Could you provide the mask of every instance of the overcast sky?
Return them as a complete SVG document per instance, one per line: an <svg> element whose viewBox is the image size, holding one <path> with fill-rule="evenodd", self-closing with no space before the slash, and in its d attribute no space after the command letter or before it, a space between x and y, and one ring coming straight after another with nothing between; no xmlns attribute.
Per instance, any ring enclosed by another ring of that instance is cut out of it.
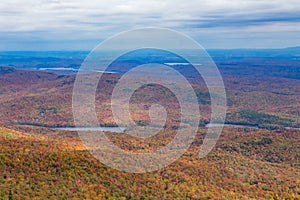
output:
<svg viewBox="0 0 300 200"><path fill-rule="evenodd" d="M63 0L2 0L0 4L0 40L0 50L90 50L102 40L119 32L135 28L148 27L170 28L190 35L206 48L276 48L294 46L300 46L300 0L173 0Z"/></svg>

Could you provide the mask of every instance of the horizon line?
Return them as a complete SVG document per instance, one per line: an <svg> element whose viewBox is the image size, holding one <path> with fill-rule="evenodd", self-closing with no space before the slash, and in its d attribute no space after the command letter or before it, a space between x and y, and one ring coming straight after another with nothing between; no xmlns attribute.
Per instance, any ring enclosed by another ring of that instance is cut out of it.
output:
<svg viewBox="0 0 300 200"><path fill-rule="evenodd" d="M266 48L257 47L259 48L242 48L244 47L236 48L203 48L203 49L208 51L215 50L277 50L288 49L299 48L300 50L300 45L298 46L290 46L286 47L270 48L266 47ZM65 49L67 50L0 50L0 52L89 52L93 50L94 49L89 50L73 49L75 50L69 49ZM114 51L116 49L113 49L110 51ZM188 50L193 50L191 49L185 49Z"/></svg>

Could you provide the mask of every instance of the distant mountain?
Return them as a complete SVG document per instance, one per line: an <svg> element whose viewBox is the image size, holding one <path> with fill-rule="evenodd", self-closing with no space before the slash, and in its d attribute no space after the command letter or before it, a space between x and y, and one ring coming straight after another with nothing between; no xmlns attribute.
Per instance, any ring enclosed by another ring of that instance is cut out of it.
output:
<svg viewBox="0 0 300 200"><path fill-rule="evenodd" d="M284 49L291 50L299 50L300 52L300 46L296 46L294 47L290 47Z"/></svg>

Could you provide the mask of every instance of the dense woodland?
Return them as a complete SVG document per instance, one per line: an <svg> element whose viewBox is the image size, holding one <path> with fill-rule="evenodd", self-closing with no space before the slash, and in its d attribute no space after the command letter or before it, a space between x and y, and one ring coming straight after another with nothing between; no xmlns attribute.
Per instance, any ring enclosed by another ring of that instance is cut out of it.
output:
<svg viewBox="0 0 300 200"><path fill-rule="evenodd" d="M176 111L177 105L176 99L168 98L165 103L169 108L170 126L166 126L165 133L146 141L128 137L124 134L106 133L112 141L125 150L139 152L149 152L161 147L169 142L177 128L187 129L191 126L199 126L197 137L188 151L178 161L160 171L143 174L130 174L117 171L102 164L90 155L75 132L65 131L56 131L46 127L74 126L72 112L72 92L75 74L61 75L46 72L17 70L10 67L0 67L0 74L0 199L300 199L300 131L295 128L300 127L300 79L287 77L265 76L246 74L229 75L226 71L222 71L227 92L228 112L226 123L257 126L259 128L235 127L225 127L221 137L213 151L205 158L199 160L198 155L206 131L205 124L209 122L210 108L210 97L205 86L200 83L193 83L199 102L201 113L200 124L186 123L186 127L179 127L171 122L178 118ZM100 84L102 92L96 96L96 109L100 124L104 126L115 126L109 106L109 96L119 77L113 74L105 76ZM147 125L149 118L146 109L148 104L155 103L156 99L148 98L147 93L162 91L159 87L142 88L145 93L136 94L147 103L140 108L133 97L133 115L138 125ZM20 126L26 124L34 127Z"/></svg>

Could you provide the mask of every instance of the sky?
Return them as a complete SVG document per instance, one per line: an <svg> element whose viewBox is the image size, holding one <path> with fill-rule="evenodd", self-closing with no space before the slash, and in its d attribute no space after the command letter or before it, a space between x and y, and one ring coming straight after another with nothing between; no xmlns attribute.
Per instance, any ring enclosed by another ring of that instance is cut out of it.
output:
<svg viewBox="0 0 300 200"><path fill-rule="evenodd" d="M300 46L300 0L172 0L74 0L12 0L0 2L0 51L31 50L91 50L100 42L122 31L147 27L170 28L188 35L197 41L204 47L208 49L258 48L278 48Z"/></svg>

